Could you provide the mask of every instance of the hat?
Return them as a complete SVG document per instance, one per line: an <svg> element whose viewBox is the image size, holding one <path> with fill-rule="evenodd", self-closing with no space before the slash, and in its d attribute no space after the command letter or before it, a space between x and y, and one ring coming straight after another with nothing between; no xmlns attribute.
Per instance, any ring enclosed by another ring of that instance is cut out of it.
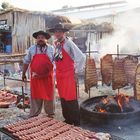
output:
<svg viewBox="0 0 140 140"><path fill-rule="evenodd" d="M57 24L56 24L54 28L49 29L49 32L53 32L53 33L58 30L63 31L61 32L66 32L70 30L66 28L65 28L63 24L59 23Z"/></svg>
<svg viewBox="0 0 140 140"><path fill-rule="evenodd" d="M45 32L40 30L40 31L33 33L33 35L32 36L36 39L38 35L44 35L46 39L49 39L51 37L49 33Z"/></svg>

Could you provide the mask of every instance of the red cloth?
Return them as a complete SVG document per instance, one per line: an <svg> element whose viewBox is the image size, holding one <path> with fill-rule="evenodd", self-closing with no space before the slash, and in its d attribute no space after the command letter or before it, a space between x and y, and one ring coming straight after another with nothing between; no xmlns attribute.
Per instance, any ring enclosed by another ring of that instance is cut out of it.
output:
<svg viewBox="0 0 140 140"><path fill-rule="evenodd" d="M31 97L34 99L38 99L53 100L54 87L53 70L53 65L50 60L48 56L46 55L48 54L35 54L33 57L33 59L30 66L31 76ZM38 75L34 76L34 73Z"/></svg>
<svg viewBox="0 0 140 140"><path fill-rule="evenodd" d="M60 98L64 98L66 100L75 100L76 98L76 82L74 76L74 62L68 54L64 49L62 43L62 52L63 58L62 60L57 62L56 60L56 78L58 91Z"/></svg>

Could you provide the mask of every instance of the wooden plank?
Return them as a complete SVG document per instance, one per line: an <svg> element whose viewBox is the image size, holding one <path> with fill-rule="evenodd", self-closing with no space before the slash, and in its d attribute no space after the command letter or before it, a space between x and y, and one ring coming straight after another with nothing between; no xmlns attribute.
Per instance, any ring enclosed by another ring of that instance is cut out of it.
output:
<svg viewBox="0 0 140 140"><path fill-rule="evenodd" d="M23 61L22 57L21 59L0 59L0 62L4 63L5 62L12 62L19 61Z"/></svg>
<svg viewBox="0 0 140 140"><path fill-rule="evenodd" d="M21 54L8 54L10 55L6 54L0 54L0 58L9 57L18 57L25 56L27 54L25 53Z"/></svg>
<svg viewBox="0 0 140 140"><path fill-rule="evenodd" d="M11 62L0 62L0 65L10 64L17 63L23 63L23 61L13 61Z"/></svg>

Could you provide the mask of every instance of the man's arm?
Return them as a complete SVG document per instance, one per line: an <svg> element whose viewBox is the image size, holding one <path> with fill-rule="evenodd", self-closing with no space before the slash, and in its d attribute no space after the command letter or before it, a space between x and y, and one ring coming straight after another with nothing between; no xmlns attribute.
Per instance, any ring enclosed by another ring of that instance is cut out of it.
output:
<svg viewBox="0 0 140 140"><path fill-rule="evenodd" d="M29 64L23 64L22 79L22 81L23 81L27 80L26 76L26 72L28 68Z"/></svg>
<svg viewBox="0 0 140 140"><path fill-rule="evenodd" d="M31 61L31 56L32 58L31 54L30 50L31 51L30 47L29 49L26 56L25 56L23 61L24 65L23 63L22 77L22 81L25 81L27 79L26 76L26 72L28 68Z"/></svg>
<svg viewBox="0 0 140 140"><path fill-rule="evenodd" d="M70 44L71 47L72 53L73 51L75 66L75 73L78 73L76 74L84 72L85 65L86 59L85 53L84 55L82 52L76 45L73 41L70 41L71 46Z"/></svg>

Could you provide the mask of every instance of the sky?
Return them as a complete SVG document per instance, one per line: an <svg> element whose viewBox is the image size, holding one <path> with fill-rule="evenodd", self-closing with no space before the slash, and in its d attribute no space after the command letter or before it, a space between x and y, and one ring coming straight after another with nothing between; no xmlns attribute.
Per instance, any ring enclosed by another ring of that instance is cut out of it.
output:
<svg viewBox="0 0 140 140"><path fill-rule="evenodd" d="M93 4L109 2L118 1L120 0L0 0L0 6L3 1L8 2L16 7L30 10L41 11L49 11L59 9L61 9L63 5L64 6L66 5L75 7L76 6L80 6ZM140 6L140 0L126 0L132 8L133 7Z"/></svg>

